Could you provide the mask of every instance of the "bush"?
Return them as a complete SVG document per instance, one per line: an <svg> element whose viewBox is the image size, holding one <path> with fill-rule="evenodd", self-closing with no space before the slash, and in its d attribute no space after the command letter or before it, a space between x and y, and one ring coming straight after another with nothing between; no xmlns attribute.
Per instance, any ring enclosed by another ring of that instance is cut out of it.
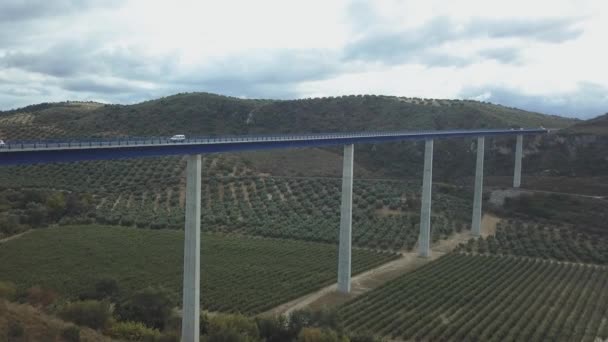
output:
<svg viewBox="0 0 608 342"><path fill-rule="evenodd" d="M225 315L221 314L209 318L208 334L204 340L212 342L229 341L240 342L259 341L259 332L257 326L253 320L241 315Z"/></svg>
<svg viewBox="0 0 608 342"><path fill-rule="evenodd" d="M135 341L155 341L161 338L161 334L157 329L153 329L149 328L142 323L138 322L118 322L111 327L107 332L110 337L115 338L120 340Z"/></svg>
<svg viewBox="0 0 608 342"><path fill-rule="evenodd" d="M314 328L303 328L299 334L297 340L299 342L346 342L350 340L346 337L339 338L335 331L330 330L326 329Z"/></svg>
<svg viewBox="0 0 608 342"><path fill-rule="evenodd" d="M101 279L96 283L95 287L95 291L97 295L101 298L111 298L118 294L119 288L117 281L114 279Z"/></svg>
<svg viewBox="0 0 608 342"><path fill-rule="evenodd" d="M80 328L76 326L72 325L71 325L62 330L61 335L62 338L67 342L79 342L80 340Z"/></svg>
<svg viewBox="0 0 608 342"><path fill-rule="evenodd" d="M43 288L39 286L33 286L26 291L26 301L30 304L34 306L42 307L46 307L54 303L58 296L53 290Z"/></svg>
<svg viewBox="0 0 608 342"><path fill-rule="evenodd" d="M172 293L163 288L157 288L149 287L138 292L131 298L121 305L118 309L118 313L122 320L142 322L149 327L163 330L172 313L172 309L175 304Z"/></svg>
<svg viewBox="0 0 608 342"><path fill-rule="evenodd" d="M16 289L15 285L11 282L0 281L0 298L3 298L9 300L13 300L15 297L16 293Z"/></svg>
<svg viewBox="0 0 608 342"><path fill-rule="evenodd" d="M101 279L95 284L94 288L85 291L79 295L80 300L94 299L96 300L111 299L116 297L119 291L119 287L117 281L113 279Z"/></svg>
<svg viewBox="0 0 608 342"><path fill-rule="evenodd" d="M287 321L285 316L280 316L276 317L260 317L256 318L256 322L259 332L260 336L264 341L269 342L276 342L289 341L293 340L296 336L291 334L287 329Z"/></svg>
<svg viewBox="0 0 608 342"><path fill-rule="evenodd" d="M9 320L8 325L7 335L8 341L19 341L24 339L25 331L21 323L17 321L13 320Z"/></svg>
<svg viewBox="0 0 608 342"><path fill-rule="evenodd" d="M81 301L67 304L60 312L60 317L69 321L95 329L102 329L108 326L112 318L112 312L110 303L105 301L89 300Z"/></svg>

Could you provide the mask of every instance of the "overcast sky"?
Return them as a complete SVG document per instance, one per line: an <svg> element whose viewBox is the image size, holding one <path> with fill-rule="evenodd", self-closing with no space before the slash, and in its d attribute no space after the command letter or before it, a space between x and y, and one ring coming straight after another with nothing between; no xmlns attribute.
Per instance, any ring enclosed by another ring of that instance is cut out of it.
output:
<svg viewBox="0 0 608 342"><path fill-rule="evenodd" d="M380 1L322 0L291 1L123 0L0 0L0 109L9 109L36 103L70 100L90 100L112 103L133 103L185 91L203 91L248 98L295 98L353 94L380 94L412 97L477 99L546 113L587 118L608 112L608 0L505 0L462 1L426 0Z"/></svg>

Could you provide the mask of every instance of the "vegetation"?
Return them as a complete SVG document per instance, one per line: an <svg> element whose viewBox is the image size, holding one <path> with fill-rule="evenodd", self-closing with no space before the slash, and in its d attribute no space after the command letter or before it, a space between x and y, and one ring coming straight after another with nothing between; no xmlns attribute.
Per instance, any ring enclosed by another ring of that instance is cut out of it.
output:
<svg viewBox="0 0 608 342"><path fill-rule="evenodd" d="M496 235L470 241L466 244L461 244L457 249L461 251L492 254L505 254L563 261L600 264L608 264L608 234L591 233L579 230L577 226L569 225L552 225L528 223L517 221L502 222L498 223Z"/></svg>
<svg viewBox="0 0 608 342"><path fill-rule="evenodd" d="M75 326L29 305L10 302L0 299L0 341L21 342L37 341L86 342L102 342L110 341L110 338L105 337L101 333L89 328Z"/></svg>
<svg viewBox="0 0 608 342"><path fill-rule="evenodd" d="M98 301L94 300L86 300L84 301L70 303L65 306L60 313L60 317L68 321L74 322L79 325L87 326L98 330L103 329L109 326L112 315L111 306L109 302Z"/></svg>
<svg viewBox="0 0 608 342"><path fill-rule="evenodd" d="M552 194L537 193L533 194L523 194L518 197L505 199L505 203L502 208L494 209L502 216L527 220L538 220L558 225L564 223L576 226L577 231L591 234L608 236L608 230L606 226L606 220L608 217L608 210L605 200L558 194Z"/></svg>
<svg viewBox="0 0 608 342"><path fill-rule="evenodd" d="M0 193L0 203L3 198L8 208L4 215L12 220L6 224L5 235L17 234L35 220L37 228L47 223L76 224L98 223L157 229L184 229L184 195L183 162L175 158L141 159L143 160L81 163L76 167L71 164L0 168L0 185L33 189L21 194L16 190L8 189ZM233 156L205 157L203 163L202 230L217 232L234 232L242 234L323 242L336 243L338 235L341 180L337 178L290 178L252 175L251 169ZM416 244L418 233L420 195L418 182L358 179L354 183L354 222L353 241L356 246L393 250L410 249ZM470 220L470 192L461 187L437 184L434 199L434 241L461 230ZM63 193L46 190L50 187L71 191ZM56 206L65 214L58 219ZM55 198L64 199L60 201L49 201Z"/></svg>
<svg viewBox="0 0 608 342"><path fill-rule="evenodd" d="M415 271L400 277L356 299L340 308L339 313L343 318L346 330L357 332L374 332L390 338L413 340L448 340L502 341L507 340L540 341L561 339L569 341L591 341L608 338L608 325L603 323L608 317L608 271L606 267L560 263L535 259L498 256L476 256L461 254L450 254Z"/></svg>
<svg viewBox="0 0 608 342"><path fill-rule="evenodd" d="M84 293L90 293L101 279L115 279L121 288L117 300L121 303L130 298L126 305L146 302L146 292L141 293L141 301L135 294L149 286L161 286L175 294L181 293L183 253L183 233L179 231L159 230L142 230L126 228L97 226L78 226L38 230L2 244L0 251L0 273L3 279L13 281L19 289L37 285L54 289L62 295L73 299ZM257 239L209 234L203 234L201 263L202 275L202 306L211 311L258 313L336 281L337 247L332 245L271 239ZM395 254L354 249L353 254L353 272L358 273L395 258ZM142 319L135 310L125 310L127 320ZM174 295L176 305L180 295Z"/></svg>
<svg viewBox="0 0 608 342"><path fill-rule="evenodd" d="M533 113L474 101L413 99L384 96L348 96L288 101L245 100L203 93L177 95L133 105L105 105L86 103L63 103L32 106L0 115L0 128L5 140L141 136L170 136L177 133L192 135L267 134L305 132L412 129L433 129L538 126L562 128L574 124L575 120ZM357 161L367 168L390 176L407 177L421 175L422 148L420 144L404 143L370 144L358 146ZM474 156L468 140L436 142L437 165L435 177L441 179L469 176L474 165ZM511 153L505 153L505 146L513 146L513 139L496 139L497 144L487 144L487 169L506 175L512 163Z"/></svg>

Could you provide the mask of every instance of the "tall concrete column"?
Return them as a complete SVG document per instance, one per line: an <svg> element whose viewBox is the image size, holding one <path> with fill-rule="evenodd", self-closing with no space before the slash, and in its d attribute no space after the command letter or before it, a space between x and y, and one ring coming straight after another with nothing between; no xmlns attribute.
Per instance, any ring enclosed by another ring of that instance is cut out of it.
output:
<svg viewBox="0 0 608 342"><path fill-rule="evenodd" d="M521 184L521 177L522 161L523 139L523 135L517 135L516 147L515 156L515 163L514 172L513 187L515 188L519 188Z"/></svg>
<svg viewBox="0 0 608 342"><path fill-rule="evenodd" d="M201 204L201 155L190 155L187 160L186 175L186 197L185 220L184 258L183 281L182 342L199 342L200 308L200 226Z"/></svg>
<svg viewBox="0 0 608 342"><path fill-rule="evenodd" d="M430 245L431 211L432 174L433 150L433 140L430 139L425 141L425 154L424 163L423 182L421 204L420 229L419 244L419 256L424 257L430 257Z"/></svg>
<svg viewBox="0 0 608 342"><path fill-rule="evenodd" d="M352 144L344 146L343 169L342 196L340 225L339 246L338 275L338 291L344 293L349 293L351 288L351 251L352 229L352 210L353 188L353 173L354 147Z"/></svg>
<svg viewBox="0 0 608 342"><path fill-rule="evenodd" d="M483 184L484 151L485 139L484 137L477 137L477 155L476 166L475 179L474 198L472 220L472 232L473 236L478 237L481 235L481 224L482 206Z"/></svg>

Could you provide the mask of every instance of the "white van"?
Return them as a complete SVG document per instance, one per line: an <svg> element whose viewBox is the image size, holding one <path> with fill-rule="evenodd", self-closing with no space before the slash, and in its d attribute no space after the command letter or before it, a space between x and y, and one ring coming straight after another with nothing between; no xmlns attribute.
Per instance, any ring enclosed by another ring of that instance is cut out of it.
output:
<svg viewBox="0 0 608 342"><path fill-rule="evenodd" d="M182 141L184 141L186 139L185 135L176 135L172 136L169 140L173 142Z"/></svg>
<svg viewBox="0 0 608 342"><path fill-rule="evenodd" d="M0 148L3 148L5 145L4 141L1 139L0 140Z"/></svg>

